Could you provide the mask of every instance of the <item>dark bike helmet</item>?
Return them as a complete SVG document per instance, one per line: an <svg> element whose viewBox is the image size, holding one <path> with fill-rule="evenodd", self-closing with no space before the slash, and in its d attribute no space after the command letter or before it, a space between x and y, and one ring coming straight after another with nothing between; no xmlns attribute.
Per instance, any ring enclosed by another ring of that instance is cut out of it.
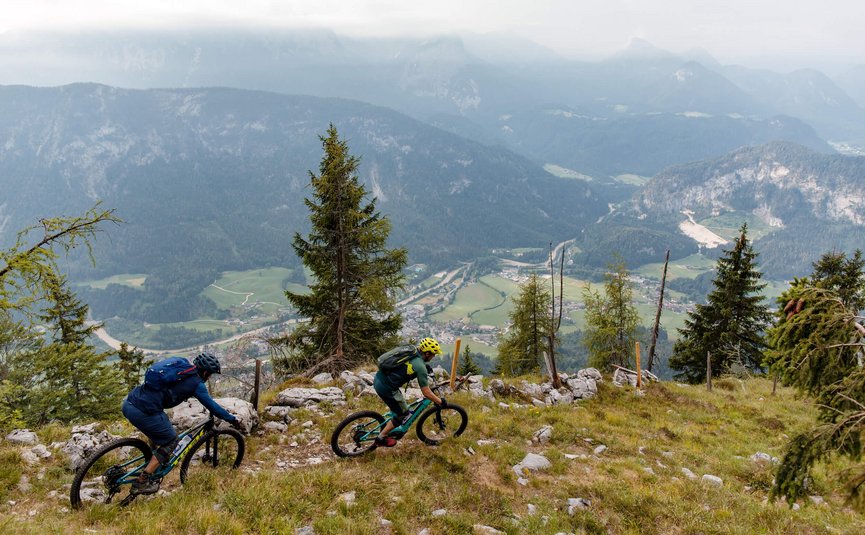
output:
<svg viewBox="0 0 865 535"><path fill-rule="evenodd" d="M194 364L200 371L221 374L221 367L218 359L211 353L203 352L194 358Z"/></svg>

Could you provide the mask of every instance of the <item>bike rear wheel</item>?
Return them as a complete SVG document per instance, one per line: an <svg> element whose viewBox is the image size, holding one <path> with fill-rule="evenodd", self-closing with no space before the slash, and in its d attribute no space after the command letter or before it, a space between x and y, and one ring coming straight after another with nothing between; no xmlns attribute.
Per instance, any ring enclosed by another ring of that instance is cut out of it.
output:
<svg viewBox="0 0 865 535"><path fill-rule="evenodd" d="M201 436L190 448L184 457L180 467L180 482L186 484L190 476L190 468L194 472L203 472L205 468L224 468L235 469L239 467L245 454L245 441L243 436L240 432L233 429L214 429Z"/></svg>
<svg viewBox="0 0 865 535"><path fill-rule="evenodd" d="M351 414L338 424L331 437L331 446L335 454L341 457L353 457L361 455L376 448L374 441L377 434L372 432L386 421L382 414L369 410Z"/></svg>
<svg viewBox="0 0 865 535"><path fill-rule="evenodd" d="M122 438L106 444L93 453L76 471L70 490L70 501L73 508L79 508L83 502L92 502L111 503L114 497L121 492L124 485L128 487L131 480L128 475L137 470L143 469L152 457L152 451L148 444L142 440L135 438ZM127 476L128 482L120 482L123 476Z"/></svg>
<svg viewBox="0 0 865 535"><path fill-rule="evenodd" d="M449 438L460 436L466 429L468 422L468 416L466 410L456 404L448 404L446 408L432 407L421 415L416 427L417 434L420 440L429 445L437 445Z"/></svg>

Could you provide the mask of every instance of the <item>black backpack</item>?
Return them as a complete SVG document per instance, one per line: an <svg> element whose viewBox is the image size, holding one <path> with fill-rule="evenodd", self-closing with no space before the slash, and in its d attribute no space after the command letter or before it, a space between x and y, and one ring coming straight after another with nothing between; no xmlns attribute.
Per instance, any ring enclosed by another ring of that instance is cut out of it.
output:
<svg viewBox="0 0 865 535"><path fill-rule="evenodd" d="M413 345L408 345L395 348L381 355L377 360L379 370L386 372L392 372L396 370L416 354L416 349Z"/></svg>

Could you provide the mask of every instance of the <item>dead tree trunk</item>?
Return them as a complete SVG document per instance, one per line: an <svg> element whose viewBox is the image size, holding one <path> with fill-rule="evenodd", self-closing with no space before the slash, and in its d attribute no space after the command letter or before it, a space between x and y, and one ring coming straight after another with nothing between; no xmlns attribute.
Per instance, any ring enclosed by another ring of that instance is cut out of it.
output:
<svg viewBox="0 0 865 535"><path fill-rule="evenodd" d="M666 254L662 278L658 306L652 332L652 338L649 351L647 367L648 371L651 372L653 366L657 340L659 331L659 324L662 311L665 286L669 257L669 248L666 253Z"/></svg>

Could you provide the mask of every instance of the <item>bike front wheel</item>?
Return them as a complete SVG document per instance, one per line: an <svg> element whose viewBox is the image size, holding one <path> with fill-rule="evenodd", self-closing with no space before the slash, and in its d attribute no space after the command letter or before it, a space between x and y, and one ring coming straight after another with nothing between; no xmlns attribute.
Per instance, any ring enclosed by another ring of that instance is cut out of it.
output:
<svg viewBox="0 0 865 535"><path fill-rule="evenodd" d="M243 436L239 431L232 429L214 429L201 436L190 448L184 457L180 469L180 480L182 484L186 484L189 478L190 468L194 471L203 472L205 468L222 468L235 469L239 467L245 454L245 441Z"/></svg>
<svg viewBox="0 0 865 535"><path fill-rule="evenodd" d="M432 407L421 415L416 427L418 438L428 445L437 445L449 438L460 436L466 429L468 422L468 416L465 409L455 404L448 404L446 408Z"/></svg>
<svg viewBox="0 0 865 535"><path fill-rule="evenodd" d="M147 464L152 456L152 450L145 441L135 438L122 438L106 444L93 453L76 471L70 490L70 501L73 508L79 508L83 502L110 503L117 494L121 492L123 486L128 485Z"/></svg>
<svg viewBox="0 0 865 535"><path fill-rule="evenodd" d="M385 418L380 414L374 411L369 410L351 414L338 424L331 437L331 447L336 455L342 457L353 457L361 455L376 448L374 441L380 427L385 422Z"/></svg>

